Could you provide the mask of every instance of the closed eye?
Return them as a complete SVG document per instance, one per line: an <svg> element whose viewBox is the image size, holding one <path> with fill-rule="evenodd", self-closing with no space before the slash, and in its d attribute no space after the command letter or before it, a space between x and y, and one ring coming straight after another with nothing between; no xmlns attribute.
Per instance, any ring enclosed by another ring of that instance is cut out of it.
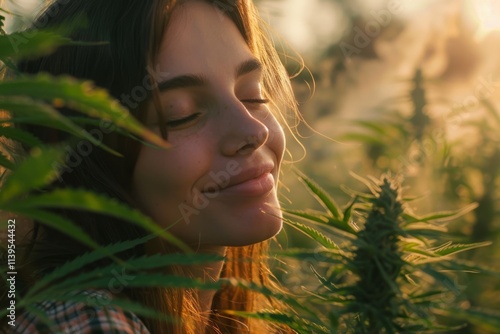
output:
<svg viewBox="0 0 500 334"><path fill-rule="evenodd" d="M170 120L166 122L167 127L171 128L173 129L178 128L184 125L186 125L195 120L200 116L201 116L201 113L195 113L186 117L178 119Z"/></svg>
<svg viewBox="0 0 500 334"><path fill-rule="evenodd" d="M262 104L266 104L270 102L268 99L244 99L246 100L241 100L241 102L248 103Z"/></svg>

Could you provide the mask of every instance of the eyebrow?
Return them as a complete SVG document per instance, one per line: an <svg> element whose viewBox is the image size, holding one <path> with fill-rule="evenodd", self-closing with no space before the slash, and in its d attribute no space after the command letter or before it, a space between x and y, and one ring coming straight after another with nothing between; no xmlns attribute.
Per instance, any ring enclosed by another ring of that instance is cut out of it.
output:
<svg viewBox="0 0 500 334"><path fill-rule="evenodd" d="M253 58L243 62L237 67L235 77L237 78L251 72L256 71L261 71L263 67L263 66L260 61L256 60L258 59Z"/></svg>
<svg viewBox="0 0 500 334"><path fill-rule="evenodd" d="M176 89L182 88L199 87L208 85L208 80L204 77L199 75L191 74L181 75L158 83L158 87L160 92ZM237 78L244 75L254 71L262 71L263 66L259 60L252 58L241 63L236 69L235 73L235 77Z"/></svg>

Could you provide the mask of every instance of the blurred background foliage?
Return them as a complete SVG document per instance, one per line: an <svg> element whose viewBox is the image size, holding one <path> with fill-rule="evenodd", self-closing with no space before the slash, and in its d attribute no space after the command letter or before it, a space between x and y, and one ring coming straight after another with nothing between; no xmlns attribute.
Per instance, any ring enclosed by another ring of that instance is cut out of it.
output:
<svg viewBox="0 0 500 334"><path fill-rule="evenodd" d="M290 139L290 164L283 169L282 199L284 207L291 209L320 208L304 188L290 166L297 168L309 176L335 197L342 207L352 199L343 191L344 187L359 189L360 185L349 173L378 176L389 171L404 177L405 195L419 198L409 203L409 209L417 213L459 209L471 203L478 203L477 209L449 223L450 237L461 242L493 241L492 245L460 254L465 259L499 269L500 257L500 134L500 63L497 56L500 50L500 2L492 0L258 0L257 5L275 33L285 38L283 59L290 73L296 74L300 67L299 54L304 60L306 69L296 75L293 81L301 112L307 123L299 126L301 146ZM466 286L467 304L500 310L500 282L497 277L472 274L461 277L461 284ZM20 15L8 15L6 31L14 31L24 27L43 0L17 0L4 2L5 8ZM287 269L276 276L289 286L307 285L306 279L312 276L307 262L290 261ZM313 242L288 227L278 238L283 248L312 246ZM462 333L484 333L485 329L469 326L458 331Z"/></svg>
<svg viewBox="0 0 500 334"><path fill-rule="evenodd" d="M417 213L458 209L470 203L478 203L477 209L449 224L450 237L467 242L493 241L493 245L463 253L462 257L480 263L499 267L500 259L500 85L500 63L497 58L500 45L500 2L487 0L394 1L390 0L261 0L259 7L274 29L291 43L285 55L290 72L296 72L298 65L293 59L295 50L303 57L307 70L301 72L293 81L302 114L313 130L303 125L299 129L305 152L299 147L292 149L294 166L310 176L344 205L351 199L341 190L345 186L356 189L360 185L349 173L378 176L389 170L404 177L405 195L419 197L409 205ZM500 282L498 278L472 274L463 278L469 303L500 310ZM288 189L283 191L284 205L291 208L314 208L316 201L303 191L296 176L285 168L284 183ZM303 236L291 231L280 240L289 247L307 243ZM302 278L294 272L282 276L291 285L303 284ZM459 333L481 333L486 330L468 326ZM311 273L307 265L298 264L298 269Z"/></svg>

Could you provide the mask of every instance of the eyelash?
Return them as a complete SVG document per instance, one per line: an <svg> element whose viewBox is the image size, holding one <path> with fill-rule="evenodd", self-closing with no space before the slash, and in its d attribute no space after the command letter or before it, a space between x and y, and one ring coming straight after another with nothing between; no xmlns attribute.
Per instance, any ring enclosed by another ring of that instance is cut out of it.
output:
<svg viewBox="0 0 500 334"><path fill-rule="evenodd" d="M181 126L194 120L199 117L202 113L195 113L184 118L169 121L166 123L168 127L174 128L180 126ZM241 101L241 102L254 104L266 104L270 102L268 99L246 99Z"/></svg>
<svg viewBox="0 0 500 334"><path fill-rule="evenodd" d="M266 104L270 102L268 99L245 99L247 100L242 100L242 102L250 103L261 104Z"/></svg>
<svg viewBox="0 0 500 334"><path fill-rule="evenodd" d="M171 120L166 123L167 125L168 126L174 128L180 126L181 126L194 120L200 116L202 114L200 113L195 113L193 114L188 116L184 118L179 119Z"/></svg>

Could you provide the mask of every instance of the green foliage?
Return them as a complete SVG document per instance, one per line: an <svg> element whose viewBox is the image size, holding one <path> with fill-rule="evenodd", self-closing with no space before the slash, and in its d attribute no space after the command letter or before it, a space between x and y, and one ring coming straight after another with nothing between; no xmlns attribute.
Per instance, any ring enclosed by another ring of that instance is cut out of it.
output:
<svg viewBox="0 0 500 334"><path fill-rule="evenodd" d="M90 305L102 306L102 303L74 293L85 288L107 288L116 278L116 274L126 270L129 280L122 282L122 287L156 287L218 289L221 283L207 283L186 277L166 274L160 269L170 265L198 265L202 263L224 260L217 256L194 254L185 244L138 211L105 196L80 189L51 189L50 184L60 177L60 167L65 166L67 151L64 146L70 146L77 140L85 140L116 155L121 155L106 146L84 129L87 124L99 125L105 122L111 126L109 131L116 131L134 138L141 139L163 149L168 149L169 145L133 118L128 111L102 89L94 87L90 81L81 81L68 77L54 77L44 74L32 76L19 76L11 77L0 82L0 162L1 175L0 210L8 215L15 214L32 219L65 233L94 250L61 266L39 280L22 295L16 294L16 308L32 312L50 325L50 320L37 308L36 303L45 300L61 300L84 301ZM144 238L106 246L99 245L78 226L63 216L52 212L54 208L75 209L118 217L154 233ZM0 61L13 69L13 60L26 56L48 54L61 45L76 44L67 38L52 31L37 30L28 36L21 33L7 34L1 29L0 40ZM187 253L136 258L126 262L118 258L116 254L136 246L158 235ZM34 135L19 128L18 124L32 124L55 128L71 135L70 140L51 146L46 146ZM107 302L138 314L162 318L171 321L175 320L155 310L148 309L131 301L116 298ZM69 118L57 111L61 107L68 107L86 116ZM92 271L89 266L105 259L111 264ZM32 149L25 154L16 150L16 145L21 143ZM2 266L0 275L5 282L8 267ZM7 250L2 247L0 254L6 259ZM0 16L0 28L3 28L4 16ZM1 318L7 314L5 309L0 312ZM2 228L6 222L2 220Z"/></svg>
<svg viewBox="0 0 500 334"><path fill-rule="evenodd" d="M432 214L419 218L409 214L406 204L400 193L399 186L393 178L386 176L379 180L363 181L370 190L368 194L358 194L343 211L335 204L335 212L346 214L348 209L352 220L349 226L354 226L351 238L344 238L341 245L330 247L328 234L339 236L338 230L345 234L343 227L325 224L324 217L330 214L331 208L323 202L334 203L329 196L308 179L305 184L318 201L322 202L327 211L308 215L290 210L286 213L292 218L286 221L295 228L306 225L291 220L298 219L328 230L327 234L312 227L300 228L305 234L318 243L321 247L314 250L300 249L287 250L279 254L300 261L314 254L315 260L311 265L311 271L318 281L316 288L304 288L306 294L300 302L317 311L312 315L303 315L298 325L296 317L290 321L300 333L414 333L457 329L461 319L472 321L485 328L498 330L498 312L457 307L465 301L456 273L462 271L493 274L498 277L499 273L453 258L454 254L492 244L488 242L466 244L443 241L447 236L441 225L437 230L432 227L440 221L455 218L473 209L472 205L459 212L451 212ZM483 325L476 319L484 319ZM307 178L302 175L298 175L302 180Z"/></svg>
<svg viewBox="0 0 500 334"><path fill-rule="evenodd" d="M168 144L134 119L127 110L102 89L94 87L90 81L81 81L68 77L53 77L46 74L41 74L31 77L23 76L0 81L0 109L6 112L0 120L0 136L33 147L30 153L19 162L13 162L14 155L8 156L1 152L0 158L0 166L12 171L2 175L2 191L0 195L0 210L19 214L39 221L71 235L77 240L95 248L98 246L79 228L64 218L46 210L46 208L63 207L97 212L120 217L154 232L187 251L187 247L170 234L161 229L148 218L133 210L102 196L78 190L57 190L37 196L30 195L35 190L42 189L59 177L59 167L64 166L66 154L62 144L58 147L43 147L37 137L11 125L26 123L51 127L64 131L80 139L87 140L94 145L102 147L115 154L120 154L106 147L83 128L58 112L55 107L67 106L98 121L108 121L115 129L143 139L162 148L169 148ZM74 43L53 31L38 30L28 36L22 37L27 40L16 50L14 42L20 33L4 34L0 35L0 60L4 61L29 55L41 55L51 52L60 45ZM2 152L8 152L10 148L2 142Z"/></svg>
<svg viewBox="0 0 500 334"><path fill-rule="evenodd" d="M0 35L0 60L3 61L14 58L20 58L28 56L50 54L58 47L64 45L71 44L71 40L53 32L45 31L37 31L30 33L29 38L25 37L25 34L16 32L6 35Z"/></svg>
<svg viewBox="0 0 500 334"><path fill-rule="evenodd" d="M471 95L459 104L447 89L449 81L424 77L421 70L416 68L413 75L404 81L411 86L409 90L402 91L390 102L386 101L377 107L377 119L371 121L355 120L359 130L345 135L344 139L362 143L365 150L365 156L371 162L370 173L378 173L389 169L406 176L409 188L415 191L430 191L426 207L433 211L446 207L464 206L463 210L455 213L443 212L420 218L420 224L414 224L416 218L404 212L404 222L412 232L412 236L422 241L440 236L446 246L446 240L454 240L481 246L485 240L491 240L497 248L490 251L471 246L471 251L457 255L463 259L474 259L477 263L488 264L498 262L499 213L500 149L498 143L500 124L497 94L489 83L484 83L489 90L486 94L478 94L475 87L468 87ZM499 301L497 297L499 285L496 280L477 275L468 277L466 295L471 308L488 307L498 309ZM471 321L463 333L474 333L481 322ZM433 252L424 251L421 247L416 247L412 251L428 255L427 261L434 261ZM441 223L452 221L449 232L443 229ZM473 96L476 103L471 104L463 102ZM460 246L452 246L444 252L460 249ZM455 218L465 214L459 221ZM484 79L478 75L479 82ZM398 104L395 100L403 102Z"/></svg>
<svg viewBox="0 0 500 334"><path fill-rule="evenodd" d="M189 248L169 233L166 232L150 219L141 214L137 211L131 209L115 200L96 194L86 191L74 189L63 189L59 190L55 190L49 193L36 196L31 196L20 201L6 203L5 207L8 211L15 212L30 212L35 209L38 213L41 208L61 208L80 209L116 217L129 222L140 226L161 236L174 245L185 251L190 252ZM13 173L14 178L17 173Z"/></svg>
<svg viewBox="0 0 500 334"><path fill-rule="evenodd" d="M58 176L57 169L54 168L54 163L62 162L64 153L61 149L51 148L42 150L38 148L33 150L29 156L19 164L4 182L0 196L0 203L5 203L14 202L20 196L25 195L32 190L46 185L55 180ZM14 131L18 129L10 128ZM37 169L32 167L37 165Z"/></svg>
<svg viewBox="0 0 500 334"><path fill-rule="evenodd" d="M7 103L12 101L17 102L16 97L22 97L29 96L30 98L51 103L59 107L66 106L79 111L89 116L110 122L116 126L140 137L147 141L164 148L170 147L164 141L149 130L142 126L139 122L129 115L129 112L115 100L111 98L105 90L94 87L91 82L87 81L82 82L65 76L55 78L45 74L40 74L35 77L23 77L12 80L0 82L0 98ZM10 111L15 115L19 112L26 115L26 111L15 109ZM45 107L45 104L34 103L35 107ZM91 140L95 145L96 139ZM87 136L87 140L92 138Z"/></svg>
<svg viewBox="0 0 500 334"><path fill-rule="evenodd" d="M190 253L188 248L172 235L156 226L151 219L111 199L79 189L47 191L33 196L34 191L44 189L60 176L58 166L64 166L66 153L62 146L45 147L37 137L15 126L26 123L50 127L69 133L75 140L84 140L113 154L121 155L106 146L84 129L87 124L98 125L104 120L113 126L113 130L164 148L169 146L140 124L104 90L94 87L91 82L43 74L30 77L20 76L0 82L0 110L8 111L8 117L0 114L0 137L28 146L33 149L18 161L5 145L0 148L0 166L5 169L1 176L0 210L31 218L58 230L95 249L54 270L29 288L25 295L17 297L18 306L36 314L49 324L50 320L34 306L36 302L48 299L82 301L99 307L103 303L73 293L86 287L107 288L117 272L128 274L125 288L157 286L176 288L218 289L225 284L241 287L275 298L292 307L294 312L282 313L271 310L249 313L232 311L228 313L285 324L300 333L404 333L447 330L460 327L462 321L467 321L485 330L500 331L499 312L467 305L467 297L463 295L457 272L483 273L498 278L500 274L493 268L487 268L471 261L456 259L455 254L490 245L477 236L474 242L452 242L456 237L449 233L443 223L457 218L475 209L479 205L471 204L456 212L440 212L418 217L409 212L406 206L407 199L401 197L399 187L389 176L377 182L363 180L369 193L347 190L353 199L343 208L318 184L302 174L298 177L325 211L287 209L285 222L318 244L316 249L285 249L277 255L301 262L313 258L309 278L316 280L313 287L307 281L300 295L279 294L267 288L246 282L226 279L213 283L162 273L160 268L171 265L194 265L221 260L217 257ZM412 112L411 117L402 117L399 113L387 115L383 122L358 120L357 124L362 131L345 135L344 139L365 143L367 157L375 167L385 158L401 160L402 167L411 167L421 161L400 158L415 145L420 154L426 155L421 145L433 123L424 110L429 103L424 90L422 72L417 70L412 80L413 87L409 94ZM77 209L118 217L152 232L150 236L103 247L98 245L75 224L49 210L55 208ZM0 8L0 62L15 72L14 61L22 57L47 55L61 45L77 44L59 33L65 30L38 30L29 35L4 32L5 11ZM495 182L498 178L498 147L487 157L471 157L473 168L485 174L484 194L477 195L461 166L443 165L440 171L447 178L450 188L464 187L471 193L470 198L484 208L490 208L495 198ZM122 261L115 255L143 243L158 235L184 250L186 254L157 255ZM176 321L156 311L126 300L116 298L108 302L141 315ZM498 112L490 101L484 100L481 105L492 115L493 121L485 126L483 146L497 133L493 125L500 124ZM61 107L70 107L85 117L66 117L57 111ZM98 270L88 269L89 265L108 258L110 264ZM489 221L493 216L490 209L477 223ZM440 153L447 158L451 155L446 146ZM0 275L4 279L7 272L3 266ZM342 1L343 6L350 6L348 2Z"/></svg>
<svg viewBox="0 0 500 334"><path fill-rule="evenodd" d="M363 229L357 233L357 238L353 243L353 257L347 266L358 279L355 285L346 290L353 296L355 301L349 308L350 312L359 313L359 318L353 331L363 333L366 328L370 328L370 332L381 332L384 328L389 331L395 331L402 328L393 322L388 330L387 326L392 319L397 319L400 312L399 307L394 307L396 298L400 293L395 281L401 273L404 262L399 247L399 239L402 233L399 227L399 217L403 211L402 204L398 199L398 195L387 179L384 179L377 197L372 201L370 210Z"/></svg>
<svg viewBox="0 0 500 334"><path fill-rule="evenodd" d="M95 289L109 289L111 285L115 289L118 281L118 289L124 289L130 287L150 287L212 289L219 289L223 282L208 283L183 276L165 274L154 270L161 270L170 265L196 265L223 260L222 256L202 254L173 254L146 256L125 261L118 261L106 266L91 270L86 269L82 274L82 269L111 254L116 254L145 242L156 236L154 233L145 237L110 245L104 248L104 253L100 250L89 252L67 263L48 274L34 284L22 297L17 300L17 307L39 315L44 322L51 326L51 320L38 310L36 303L48 300L59 301L80 301L92 306L114 305L137 314L159 318L169 321L178 321L166 315L129 300L117 298L101 301L79 295L78 292L88 288ZM2 318L7 314L7 310L1 310L0 315Z"/></svg>

